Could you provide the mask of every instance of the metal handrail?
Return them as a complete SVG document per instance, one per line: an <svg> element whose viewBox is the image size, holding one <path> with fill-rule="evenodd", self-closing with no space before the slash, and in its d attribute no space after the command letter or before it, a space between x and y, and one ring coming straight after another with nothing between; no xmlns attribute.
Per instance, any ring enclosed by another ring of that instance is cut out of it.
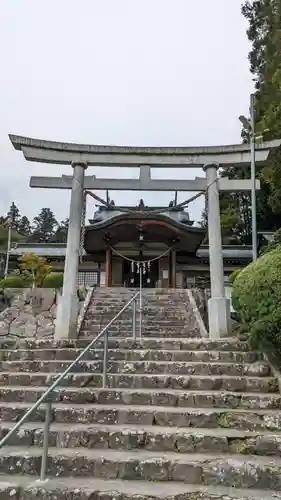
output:
<svg viewBox="0 0 281 500"><path fill-rule="evenodd" d="M139 290L125 305L110 321L101 331L82 351L77 357L55 381L23 416L5 436L0 441L0 449L4 446L9 439L33 413L45 400L47 404L44 428L43 448L40 477L41 482L45 480L48 455L48 443L49 429L51 421L51 401L46 401L47 397L53 392L64 378L70 373L72 369L83 357L91 348L94 344L104 336L104 347L103 370L103 374L102 378L103 382L103 387L106 387L107 383L108 342L108 329L122 314L133 302L132 329L133 339L136 339L136 303L139 296L141 301L141 293ZM140 337L141 335L141 326L140 328Z"/></svg>

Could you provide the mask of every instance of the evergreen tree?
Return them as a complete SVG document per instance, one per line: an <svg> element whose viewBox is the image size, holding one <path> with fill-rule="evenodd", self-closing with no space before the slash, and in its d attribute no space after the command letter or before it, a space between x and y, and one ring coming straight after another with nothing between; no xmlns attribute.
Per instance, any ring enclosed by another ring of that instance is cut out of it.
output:
<svg viewBox="0 0 281 500"><path fill-rule="evenodd" d="M18 225L21 217L20 216L19 210L17 206L16 206L14 202L13 201L7 214L7 215L10 221L11 225L12 228L18 230Z"/></svg>
<svg viewBox="0 0 281 500"><path fill-rule="evenodd" d="M232 193L230 192L220 192L221 231L223 244L251 244L251 212L250 208L251 202L249 193L239 192ZM222 169L221 176L226 176L231 179L239 178L240 179L246 178L250 175L249 170L244 167L231 167L223 170ZM202 212L200 226L207 228L208 222L208 196L206 192L205 202L205 206ZM207 242L207 235L205 239Z"/></svg>
<svg viewBox="0 0 281 500"><path fill-rule="evenodd" d="M66 243L67 241L68 228L69 224L69 220L68 218L62 221L61 221L56 230L54 234L51 238L50 241L57 243Z"/></svg>
<svg viewBox="0 0 281 500"><path fill-rule="evenodd" d="M220 195L221 221L222 227L222 239L225 244L251 244L251 204L250 193L246 192L237 192L233 193L229 192L222 192ZM223 169L221 173L221 177L227 177L230 179L246 179L250 177L250 168L240 167L229 167Z"/></svg>
<svg viewBox="0 0 281 500"><path fill-rule="evenodd" d="M49 242L53 235L55 231L58 224L56 220L53 212L48 208L42 208L39 214L34 218L33 223L33 229L30 240L36 242L40 243L44 243Z"/></svg>
<svg viewBox="0 0 281 500"><path fill-rule="evenodd" d="M281 137L281 27L281 0L247 0L242 7L242 12L248 23L247 35L252 47L249 55L250 69L254 77L255 85L255 127L257 135L262 135L264 141ZM258 229L277 230L281 225L281 149L267 160L266 166L257 164L256 172L261 182L261 191L257 192L257 223ZM251 242L251 228L250 193L221 193L221 212L224 225L223 236L237 242L246 244ZM223 168L222 175L234 179L250 178L250 170L242 167ZM242 138L243 142L249 142L249 134L247 130L242 130Z"/></svg>
<svg viewBox="0 0 281 500"><path fill-rule="evenodd" d="M20 220L18 224L18 232L26 236L30 236L31 232L31 226L29 220L26 216L23 216Z"/></svg>
<svg viewBox="0 0 281 500"><path fill-rule="evenodd" d="M256 89L255 100L256 130L261 134L265 140L279 138L281 134L281 28L281 0L256 0L251 2L246 1L242 8L242 12L249 24L247 34L252 45L252 49L249 55L251 70L255 78L255 85ZM262 192L258 197L258 222L262 223L264 229L276 229L280 227L281 207L281 152L280 150L268 161L266 166L258 169L262 185Z"/></svg>

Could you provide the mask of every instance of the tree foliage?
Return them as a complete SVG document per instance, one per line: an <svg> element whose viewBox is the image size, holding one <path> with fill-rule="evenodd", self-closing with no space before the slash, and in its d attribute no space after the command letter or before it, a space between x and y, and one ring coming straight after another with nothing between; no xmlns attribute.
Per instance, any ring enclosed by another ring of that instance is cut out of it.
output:
<svg viewBox="0 0 281 500"><path fill-rule="evenodd" d="M266 245L265 244L262 250L262 254L267 253L281 246L281 229L280 229L274 233L273 240L269 242L268 241Z"/></svg>
<svg viewBox="0 0 281 500"><path fill-rule="evenodd" d="M229 276L229 280L231 284L233 284L238 276L242 269L235 269Z"/></svg>
<svg viewBox="0 0 281 500"><path fill-rule="evenodd" d="M44 281L51 271L52 267L45 258L40 257L32 252L28 252L24 254L19 258L19 266L22 274L26 276L30 276L32 280L32 287L41 287Z"/></svg>
<svg viewBox="0 0 281 500"><path fill-rule="evenodd" d="M54 233L50 238L50 241L56 243L66 243L67 241L68 228L69 224L69 220L68 218L64 220L60 222L60 223L57 227Z"/></svg>
<svg viewBox="0 0 281 500"><path fill-rule="evenodd" d="M58 225L58 224L53 212L48 208L42 208L39 214L34 218L33 223L33 229L31 237L31 241L35 241L40 243L45 243L49 241L53 235Z"/></svg>
<svg viewBox="0 0 281 500"><path fill-rule="evenodd" d="M17 228L19 233L27 237L31 235L32 231L31 225L29 219L25 216L23 216L18 223L18 228Z"/></svg>
<svg viewBox="0 0 281 500"><path fill-rule="evenodd" d="M13 274L15 275L10 275L0 280L0 289L9 288L23 288L27 287L28 288L30 283L28 281L25 276L18 274L19 275Z"/></svg>
<svg viewBox="0 0 281 500"><path fill-rule="evenodd" d="M10 224L13 229L18 230L18 225L21 219L19 210L17 206L16 206L14 202L13 201L7 214L7 215Z"/></svg>
<svg viewBox="0 0 281 500"><path fill-rule="evenodd" d="M249 56L250 69L255 83L255 132L266 140L274 139L281 137L281 0L246 0L242 7L242 13L248 23L247 35L251 45ZM281 151L280 149L267 161L266 165L257 166L257 176L261 181L261 191L257 193L257 225L259 230L271 230L276 231L281 225ZM222 193L221 198L221 209L223 225L222 232L224 242L249 243L251 239L250 193ZM229 167L222 170L221 175L234 179L250 178L250 170L243 167ZM242 129L241 134L243 142L249 142L249 130ZM239 113L244 110L237 110L237 116Z"/></svg>
<svg viewBox="0 0 281 500"><path fill-rule="evenodd" d="M8 235L9 225L12 229L11 240L12 244L17 242L38 243L67 243L67 238L69 219L67 218L58 223L54 214L50 208L42 208L37 216L34 217L32 225L26 215L21 216L19 209L13 201L8 212L5 216L0 216L0 247L6 248L8 239Z"/></svg>
<svg viewBox="0 0 281 500"><path fill-rule="evenodd" d="M7 249L8 235L9 231L9 227L11 223L11 219L7 216L0 216L0 248L4 248L5 250ZM23 240L22 234L21 236L16 229L11 228L11 241L15 242L19 242Z"/></svg>
<svg viewBox="0 0 281 500"><path fill-rule="evenodd" d="M47 275L43 282L43 287L46 288L53 288L58 289L62 287L63 285L63 272L51 272L51 273Z"/></svg>
<svg viewBox="0 0 281 500"><path fill-rule="evenodd" d="M255 106L256 128L258 132L263 134L264 139L280 138L281 113L281 0L256 0L251 2L247 0L242 8L242 12L249 24L247 34L252 45L252 49L249 55L250 68L255 80ZM265 195L262 200L265 205L263 215L267 215L267 230L270 224L273 229L280 227L281 202L281 149L260 171L261 180L265 189Z"/></svg>

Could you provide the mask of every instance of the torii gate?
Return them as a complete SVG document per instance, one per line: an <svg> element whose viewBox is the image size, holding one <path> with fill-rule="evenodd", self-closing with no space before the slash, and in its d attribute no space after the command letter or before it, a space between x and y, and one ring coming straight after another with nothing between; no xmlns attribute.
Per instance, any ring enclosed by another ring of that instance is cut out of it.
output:
<svg viewBox="0 0 281 500"><path fill-rule="evenodd" d="M73 168L73 175L58 177L31 177L30 186L39 188L56 189L71 189L71 196L69 222L62 298L58 307L55 339L76 338L78 308L76 290L76 283L78 268L81 224L84 190L125 190L158 191L208 191L208 227L211 291L211 297L208 304L209 316L209 332L211 339L219 338L229 330L230 316L229 302L225 295L223 276L223 265L220 220L219 191L249 191L252 186L251 180L230 180L226 178L217 179L217 171L220 166L226 167L236 165L247 166L251 163L250 146L246 144L191 148L193 147L131 147L83 145L42 140L18 136L10 135L10 139L15 149L23 152L25 158L30 161L59 164L70 164ZM88 166L140 167L140 179L99 179L95 176L85 176L85 171ZM152 180L150 167L157 168L202 168L206 173L206 178L196 178L194 180L168 179ZM281 140L276 140L256 145L256 162L265 162L272 151L280 146ZM260 190L260 183L256 180L256 188Z"/></svg>

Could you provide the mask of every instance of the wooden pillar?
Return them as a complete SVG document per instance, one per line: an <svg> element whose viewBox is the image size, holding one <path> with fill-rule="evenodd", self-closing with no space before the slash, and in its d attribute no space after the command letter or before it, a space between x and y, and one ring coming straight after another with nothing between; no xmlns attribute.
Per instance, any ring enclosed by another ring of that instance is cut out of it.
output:
<svg viewBox="0 0 281 500"><path fill-rule="evenodd" d="M176 282L177 264L177 254L176 250L172 250L171 253L171 288L176 288L177 284Z"/></svg>
<svg viewBox="0 0 281 500"><path fill-rule="evenodd" d="M110 287L111 286L112 278L112 253L110 248L109 247L106 251L106 264L105 269L106 267L105 285L106 287Z"/></svg>
<svg viewBox="0 0 281 500"><path fill-rule="evenodd" d="M170 254L169 265L169 287L175 289L176 287L176 250L171 250Z"/></svg>

